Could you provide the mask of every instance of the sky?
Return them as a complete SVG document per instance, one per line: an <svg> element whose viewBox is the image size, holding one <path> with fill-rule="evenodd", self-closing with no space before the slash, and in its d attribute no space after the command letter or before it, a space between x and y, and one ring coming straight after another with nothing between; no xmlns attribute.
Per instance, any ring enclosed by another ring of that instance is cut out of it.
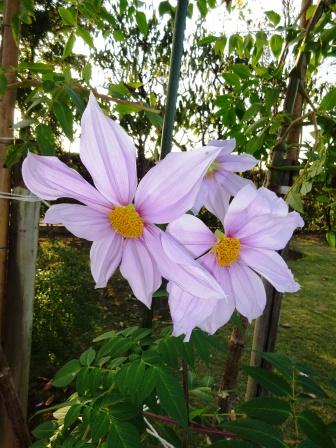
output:
<svg viewBox="0 0 336 448"><path fill-rule="evenodd" d="M224 34L228 37L232 34L236 33L255 32L259 30L268 31L265 20L265 12L271 9L277 12L282 16L282 0L239 0L244 6L241 8L234 8L229 14L223 5L217 7L209 12L206 19L206 27L209 34L219 35ZM92 86L94 86L103 93L105 93L101 86L103 85L106 74L98 67L94 67L93 71ZM73 152L79 152L79 128L76 133L77 137L71 144L68 139L64 138L64 149ZM74 49L74 53L83 54L89 57L90 51L87 45L83 43L81 39L77 39ZM194 32L196 19L198 12L195 7L193 19L187 19L186 30L186 37ZM330 67L326 64L320 68L319 78L319 82L323 82L328 79L330 82ZM292 7L293 14L296 18L300 10L301 0L292 0ZM145 2L145 8L149 10L153 8L157 9L161 0L154 0ZM101 37L95 40L95 44L98 48L104 49L104 41ZM310 130L306 129L304 134L308 135ZM250 19L248 22L246 16ZM232 0L233 2L238 0Z"/></svg>

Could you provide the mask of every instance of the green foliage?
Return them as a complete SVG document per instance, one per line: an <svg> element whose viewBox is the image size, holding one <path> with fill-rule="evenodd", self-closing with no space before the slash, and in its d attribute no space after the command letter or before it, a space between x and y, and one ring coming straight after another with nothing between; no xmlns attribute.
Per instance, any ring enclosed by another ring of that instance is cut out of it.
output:
<svg viewBox="0 0 336 448"><path fill-rule="evenodd" d="M169 329L162 330L160 338L154 338L151 330L131 327L124 330L107 332L93 340L93 346L83 352L79 358L71 360L57 372L53 381L54 386L63 388L71 385L72 392L68 400L58 406L53 419L38 426L33 433L36 438L50 447L63 447L71 441L100 444L107 447L120 447L125 448L147 446L149 436L145 429L148 418L155 427L161 421L160 431L179 447L182 430L188 426L188 418L206 431L212 428L211 422L217 421L217 429L235 434L235 439L231 441L217 439L213 446L218 448L228 446L284 448L288 445L282 435L281 428L291 420L297 430L297 445L313 443L318 447L334 447L336 434L332 423L327 423L312 410L307 407L309 398L312 402L312 389L316 392L314 399L327 397L321 386L315 383L308 368L278 353L265 353L261 354L273 367L275 371L267 371L256 368L247 368L248 374L252 376L272 394L240 404L234 421L230 421L213 406L215 390L212 378L200 378L193 367L195 355L208 363L208 356L200 353L200 346L210 351L219 344L215 336L209 336L198 330L193 334L190 343L185 343L179 338L169 336ZM182 362L189 366L189 417L178 367ZM169 347L174 353L175 363L173 367L170 358L162 347ZM174 422L178 432L163 427L165 420ZM305 401L305 410L299 411L301 399ZM310 381L302 381L302 376ZM193 360L191 365L186 359Z"/></svg>

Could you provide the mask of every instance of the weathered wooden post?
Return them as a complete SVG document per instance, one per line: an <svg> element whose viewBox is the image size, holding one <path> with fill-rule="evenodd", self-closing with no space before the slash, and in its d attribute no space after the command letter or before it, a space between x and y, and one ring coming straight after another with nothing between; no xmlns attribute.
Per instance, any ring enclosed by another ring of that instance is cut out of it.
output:
<svg viewBox="0 0 336 448"><path fill-rule="evenodd" d="M306 12L313 0L302 0L301 9L300 25L304 33L300 51L290 74L284 106L284 112L288 113L294 120L302 116L303 98L300 89L304 84L309 54L306 49L306 43L312 30L322 16L325 7L335 2L335 0L319 0L314 13L310 20L306 21ZM293 128L287 133L290 122L280 129L278 141L271 156L271 163L266 183L267 187L279 194L285 194L287 189L292 183L292 171L280 168L297 164L299 153L297 147L301 133L301 126L299 125ZM280 318L282 294L276 291L270 284L266 284L267 304L264 313L256 322L253 338L253 342L250 365L267 368L271 367L260 357L259 352L274 351L276 343ZM262 394L264 390L249 376L246 393L246 400L251 399ZM286 257L286 248L283 252L283 256Z"/></svg>

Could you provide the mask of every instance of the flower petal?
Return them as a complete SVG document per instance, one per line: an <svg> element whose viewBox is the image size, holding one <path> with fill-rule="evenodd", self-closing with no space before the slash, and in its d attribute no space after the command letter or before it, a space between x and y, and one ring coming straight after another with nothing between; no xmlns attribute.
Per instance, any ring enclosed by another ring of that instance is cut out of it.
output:
<svg viewBox="0 0 336 448"><path fill-rule="evenodd" d="M180 243L190 251L194 257L198 257L208 251L216 242L216 238L210 230L201 220L194 216L189 214L185 214L180 218L170 223L167 227L166 231L170 234Z"/></svg>
<svg viewBox="0 0 336 448"><path fill-rule="evenodd" d="M90 207L76 204L57 204L50 207L47 211L45 217L44 222L48 224L63 224L71 233L80 238L83 238L90 241L94 241L110 237L112 231L113 231L107 215Z"/></svg>
<svg viewBox="0 0 336 448"><path fill-rule="evenodd" d="M106 287L108 281L118 266L121 260L123 248L123 238L118 234L112 230L111 235L107 238L98 241L94 241L91 247L90 255L91 259L91 271L96 284L96 288L101 288Z"/></svg>
<svg viewBox="0 0 336 448"><path fill-rule="evenodd" d="M80 157L83 163L91 175L95 185L100 192L109 200L114 204L121 205L126 205L132 202L135 192L137 183L136 164L136 149L133 143L127 134L119 124L106 116L100 108L94 96L90 94L89 102L82 117L81 124Z"/></svg>
<svg viewBox="0 0 336 448"><path fill-rule="evenodd" d="M272 250L255 249L244 247L241 251L240 256L241 260L254 270L264 277L266 279L280 292L295 292L300 289L300 285L295 282L292 272L289 269L286 263L278 253Z"/></svg>
<svg viewBox="0 0 336 448"><path fill-rule="evenodd" d="M144 230L144 238L147 247L155 261L162 276L166 279L175 283L185 291L197 297L208 299L223 299L225 295L222 289L217 282L197 261L192 258L191 254L170 235L161 231L153 226Z"/></svg>
<svg viewBox="0 0 336 448"><path fill-rule="evenodd" d="M128 281L136 298L146 305L149 309L151 307L152 297L153 293L160 287L162 281L161 276L157 268L156 264L142 240L138 239L127 239L125 243L120 272Z"/></svg>
<svg viewBox="0 0 336 448"><path fill-rule="evenodd" d="M171 282L171 285L169 295L169 306L173 324L173 332L174 336L186 335L184 341L189 341L192 330L196 327L202 328L202 324L213 311L215 309L217 302L227 302L222 300L210 299L200 299L186 292L177 285Z"/></svg>
<svg viewBox="0 0 336 448"><path fill-rule="evenodd" d="M232 152L236 145L236 140L234 139L230 139L228 140L212 140L208 142L207 146L212 146L216 147L221 148L221 151L216 159L219 160L224 156Z"/></svg>
<svg viewBox="0 0 336 448"><path fill-rule="evenodd" d="M217 160L220 162L220 165L223 170L237 173L246 171L252 169L259 161L249 154L227 154L225 155L220 155Z"/></svg>
<svg viewBox="0 0 336 448"><path fill-rule="evenodd" d="M204 178L202 186L203 196L203 205L213 214L220 220L222 221L224 218L228 209L231 195L227 188L223 186L214 179L216 178L208 179Z"/></svg>
<svg viewBox="0 0 336 448"><path fill-rule="evenodd" d="M266 249L277 250L284 248L292 236L297 227L302 227L304 224L303 220L297 212L291 212L286 216L264 215L255 217L250 220L236 232L235 236L240 239L242 244L249 247L257 247Z"/></svg>
<svg viewBox="0 0 336 448"><path fill-rule="evenodd" d="M229 207L224 219L223 224L224 229L227 236L234 236L235 234L240 228L249 218L249 205L253 202L257 195L257 189L251 185L247 185L239 191L232 200Z"/></svg>
<svg viewBox="0 0 336 448"><path fill-rule="evenodd" d="M169 304L174 326L174 335L178 336L182 334L186 335L185 340L189 340L193 328L198 327L211 334L215 333L219 328L229 321L235 308L234 296L229 275L226 273L226 269L221 268L217 263L213 254L207 254L199 259L201 263L207 270L213 274L228 295L228 300L201 299L187 293L175 284L170 283L169 293Z"/></svg>
<svg viewBox="0 0 336 448"><path fill-rule="evenodd" d="M214 147L205 147L198 150L188 152L174 153L169 154L146 174L139 184L135 198L135 202L137 210L145 221L158 224L170 222L184 214L193 207L199 189L203 178L210 164L213 162L220 151L220 148Z"/></svg>
<svg viewBox="0 0 336 448"><path fill-rule="evenodd" d="M44 199L53 200L63 197L71 198L79 201L97 210L106 211L110 210L112 205L91 185L78 173L74 170L68 167L56 157L50 156L40 156L29 152L23 163L22 170L23 179L28 189L38 196Z"/></svg>
<svg viewBox="0 0 336 448"><path fill-rule="evenodd" d="M214 174L214 181L230 194L230 196L234 196L243 188L247 185L254 186L251 180L243 178L243 177L237 174L223 170L222 171L220 167Z"/></svg>
<svg viewBox="0 0 336 448"><path fill-rule="evenodd" d="M239 313L246 317L250 321L258 317L262 314L266 304L266 292L262 281L258 275L254 273L251 269L242 263L236 262L231 265L228 269L231 280L235 298L236 307Z"/></svg>

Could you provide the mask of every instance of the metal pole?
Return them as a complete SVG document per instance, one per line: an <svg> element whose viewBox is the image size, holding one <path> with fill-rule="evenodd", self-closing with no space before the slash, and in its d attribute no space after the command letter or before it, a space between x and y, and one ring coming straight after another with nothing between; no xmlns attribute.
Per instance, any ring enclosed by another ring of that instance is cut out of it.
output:
<svg viewBox="0 0 336 448"><path fill-rule="evenodd" d="M188 4L188 0L178 0L176 11L171 58L167 97L161 141L161 153L160 158L163 159L171 150L176 107L176 103L180 76L181 62L183 51L183 45L185 28ZM154 302L150 310L143 306L142 321L142 327L152 328L153 311Z"/></svg>
<svg viewBox="0 0 336 448"><path fill-rule="evenodd" d="M188 0L178 0L177 5L174 30L172 52L171 56L169 80L168 86L167 99L164 120L161 143L161 159L163 159L171 150L176 107L176 103L180 76L181 62L183 51L183 45L185 28L188 4Z"/></svg>

